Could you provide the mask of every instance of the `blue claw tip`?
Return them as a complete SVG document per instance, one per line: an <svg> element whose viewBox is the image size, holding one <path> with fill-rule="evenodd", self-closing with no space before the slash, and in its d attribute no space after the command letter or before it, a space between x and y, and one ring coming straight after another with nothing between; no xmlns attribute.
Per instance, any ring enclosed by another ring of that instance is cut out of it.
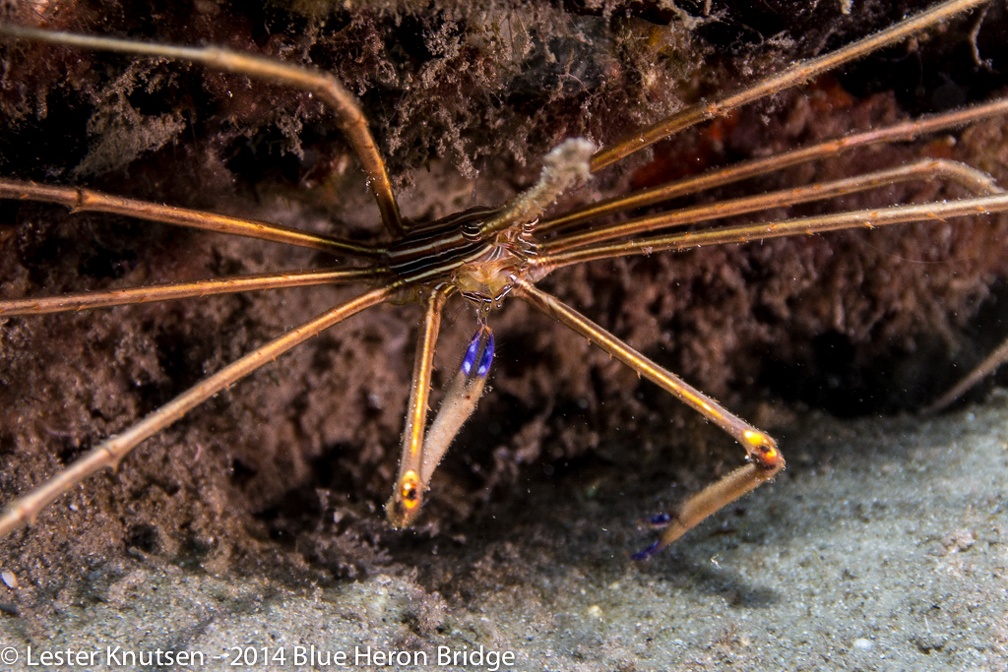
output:
<svg viewBox="0 0 1008 672"><path fill-rule="evenodd" d="M648 547L638 552L631 555L632 560L637 561L643 561L652 557L660 548L660 541L656 541Z"/></svg>
<svg viewBox="0 0 1008 672"><path fill-rule="evenodd" d="M477 368L477 375L483 377L487 375L491 365L493 357L495 343L493 334L491 331L488 335L487 341Z"/></svg>
<svg viewBox="0 0 1008 672"><path fill-rule="evenodd" d="M492 332L484 326L474 334L463 358L460 368L461 372L467 377L472 375L474 367L476 375L480 377L486 376L489 371L492 362L494 350L494 337Z"/></svg>
<svg viewBox="0 0 1008 672"><path fill-rule="evenodd" d="M467 376L471 374L473 366L475 365L477 356L479 355L480 333L479 330L474 336L469 345L463 358L460 369L463 374Z"/></svg>
<svg viewBox="0 0 1008 672"><path fill-rule="evenodd" d="M663 527L669 524L672 518L669 513L661 513L656 515L649 519L648 523L652 526L659 527Z"/></svg>

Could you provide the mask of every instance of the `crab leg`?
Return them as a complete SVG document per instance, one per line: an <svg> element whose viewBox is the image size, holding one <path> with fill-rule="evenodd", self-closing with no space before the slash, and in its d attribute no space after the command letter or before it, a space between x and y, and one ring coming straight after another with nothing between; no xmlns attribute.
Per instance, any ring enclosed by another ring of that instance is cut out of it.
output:
<svg viewBox="0 0 1008 672"><path fill-rule="evenodd" d="M84 188L42 185L36 183L0 178L0 198L54 203L69 207L73 213L88 212L101 212L126 216L207 231L241 236L359 257L370 258L382 255L384 249L353 243L264 222L115 196Z"/></svg>
<svg viewBox="0 0 1008 672"><path fill-rule="evenodd" d="M761 79L755 84L711 102L701 102L687 107L649 127L636 132L626 140L600 150L592 157L591 170L595 172L671 135L702 122L725 114L737 108L804 82L814 77L883 47L903 40L971 8L984 4L989 0L950 0L842 48L812 59L799 62L777 74Z"/></svg>
<svg viewBox="0 0 1008 672"><path fill-rule="evenodd" d="M617 239L626 238L663 229L756 212L808 202L823 200L904 182L938 179L942 177L973 190L988 194L1004 193L989 175L960 163L941 159L925 159L908 164L828 182L820 182L796 188L780 190L758 195L724 200L597 227L578 233L570 233L540 245L541 252L548 255Z"/></svg>
<svg viewBox="0 0 1008 672"><path fill-rule="evenodd" d="M1008 211L1008 193L965 199L890 207L882 209L840 212L831 214L717 228L699 231L691 231L588 246L564 252L542 254L529 262L538 268L533 277L540 278L560 267L589 261L610 259L623 256L648 255L657 252L683 250L714 245L740 243L805 234L812 234L856 228L869 228L910 222L941 221L958 217L973 217Z"/></svg>
<svg viewBox="0 0 1008 672"><path fill-rule="evenodd" d="M927 414L940 412L948 407L978 383L995 371L1008 361L1008 340L1006 340L952 387L921 410Z"/></svg>
<svg viewBox="0 0 1008 672"><path fill-rule="evenodd" d="M693 194L748 179L773 173L788 167L833 157L853 149L894 142L909 142L922 136L966 125L1008 113L1008 98L1000 98L970 107L928 116L837 138L778 154L757 158L627 195L600 201L542 221L536 226L539 233L570 226L604 215L649 205L681 196Z"/></svg>
<svg viewBox="0 0 1008 672"><path fill-rule="evenodd" d="M396 484L393 494L386 505L386 514L389 521L394 527L404 527L409 525L420 511L427 483L421 479L421 466L423 459L423 445L427 414L434 354L443 309L447 296L446 287L436 287L428 291L423 300L426 307L420 338L415 355L410 395L403 438L402 452Z"/></svg>
<svg viewBox="0 0 1008 672"><path fill-rule="evenodd" d="M459 369L449 386L439 406L438 412L427 433L423 449L423 458L420 471L421 482L426 486L445 453L464 423L471 417L483 392L493 358L495 343L493 333L487 325L481 325L472 337Z"/></svg>
<svg viewBox="0 0 1008 672"><path fill-rule="evenodd" d="M517 295L535 308L588 339L593 344L597 346L696 410L738 441L746 451L747 463L688 499L674 512L660 522L667 526L659 541L644 553L648 555L671 543L715 512L774 477L786 464L773 438L733 414L715 401L556 298L521 280L514 288Z"/></svg>
<svg viewBox="0 0 1008 672"><path fill-rule="evenodd" d="M352 315L386 301L399 289L394 284L368 292L325 312L251 352L198 383L121 433L108 438L54 477L29 493L10 502L0 514L0 538L24 525L32 523L43 508L91 475L104 468L116 469L123 458L143 441L181 418L196 406L242 379L292 348Z"/></svg>
<svg viewBox="0 0 1008 672"><path fill-rule="evenodd" d="M400 235L405 230L384 161L371 134L359 101L331 74L309 67L286 63L272 59L214 47L187 47L50 31L6 24L0 26L0 34L81 48L168 58L194 62L219 70L234 72L272 83L280 83L318 96L335 110L338 124L352 147L368 178L368 182L380 210L383 223L390 232Z"/></svg>
<svg viewBox="0 0 1008 672"><path fill-rule="evenodd" d="M335 269L331 270L304 271L227 277L197 281L53 296L0 300L0 317L47 314L152 302L230 293L237 293L295 287L315 286L325 284L340 284L381 279L385 275L371 269Z"/></svg>

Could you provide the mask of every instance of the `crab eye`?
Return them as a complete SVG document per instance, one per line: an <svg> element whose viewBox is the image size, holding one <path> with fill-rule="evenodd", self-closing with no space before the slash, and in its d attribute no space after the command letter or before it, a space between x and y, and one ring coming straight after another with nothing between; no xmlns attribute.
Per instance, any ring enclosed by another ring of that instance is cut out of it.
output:
<svg viewBox="0 0 1008 672"><path fill-rule="evenodd" d="M461 233L466 240L470 242L477 242L480 240L482 233L482 228L478 222L474 221L466 221L461 226Z"/></svg>

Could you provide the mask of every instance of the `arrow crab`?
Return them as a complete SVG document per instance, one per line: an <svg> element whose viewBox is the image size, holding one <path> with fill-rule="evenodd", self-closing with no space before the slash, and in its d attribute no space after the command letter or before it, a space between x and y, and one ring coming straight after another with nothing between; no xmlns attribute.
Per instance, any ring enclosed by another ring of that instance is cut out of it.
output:
<svg viewBox="0 0 1008 672"><path fill-rule="evenodd" d="M587 341L688 405L734 438L744 448L745 462L651 522L665 530L643 557L670 543L708 517L778 474L785 464L774 439L574 307L540 285L555 273L632 258L654 259L709 246L766 245L778 239L915 222L937 222L937 226L1008 210L1008 196L984 170L946 157L939 140L934 151L867 168L877 155L842 177L817 177L808 184L727 194L726 188L825 163L855 165L848 157L898 143L919 144L1004 115L1008 102L1002 98L947 111L894 120L681 177L586 201L592 182L607 183L606 173L625 160L639 165L652 146L705 123L712 138L733 123L741 111L880 49L897 45L981 10L983 0L951 0L835 50L799 62L670 113L627 134L597 127L598 141L571 134L543 156L541 173L495 206L480 202L426 221L402 214L394 184L361 102L337 77L309 63L310 53L261 56L215 47L179 47L160 41L92 36L6 22L1 29L9 51L27 50L6 69L10 81L30 58L70 50L124 54L133 97L142 99L160 86L176 88L172 67L211 72L208 80L244 105L270 106L253 93L256 83L297 92L300 105L326 109L349 146L353 164L332 155L317 160L325 190L359 164L382 225L368 238L350 224L346 231L275 224L254 216L228 215L116 195L103 190L6 177L0 181L0 196L8 202L56 204L80 213L107 213L134 222L155 222L234 239L253 239L291 248L290 257L305 264L258 269L275 257L210 255L220 277L144 283L126 253L107 274L123 286L8 297L0 301L0 314L18 326L43 313L67 313L77 326L90 309L190 299L183 322L211 296L322 285L330 306L299 323L277 314L275 338L241 352L219 351L201 361L206 376L183 385L165 381L181 346L150 337L148 360L118 369L120 377L151 393L129 405L133 421L111 416L119 401L89 399L90 413L109 437L101 440L41 419L54 442L67 445L49 479L8 502L0 520L0 534L6 535L45 515L46 507L103 469L116 468L131 451L205 402L214 399L303 342L324 337L382 304L420 304L422 316L412 351L401 454L395 475L377 470L373 478L394 483L386 511L393 526L409 526L418 515L441 457L477 404L495 357L495 317L502 304L519 302L561 324L534 328L573 331L578 348ZM468 345L456 343L456 365L428 427L428 406L435 370L435 349L444 315L477 327ZM368 410L381 411L394 401L369 393L357 409L336 409L330 417L316 418L318 451L348 435L334 426L366 421ZM385 342L339 358L324 349L308 375L324 378L326 365L373 367L361 353L387 358L387 348L404 346L405 337L378 330ZM144 126L148 136L172 137L192 121L166 112ZM890 200L880 205L844 207L842 198L878 192ZM904 202L905 185L930 184L932 196ZM7 357L30 340L17 327L8 334ZM170 462L200 459L203 437ZM767 304L772 320L783 321L789 308ZM593 288L575 279L573 296L591 296ZM186 274L186 254L175 250L171 261ZM237 462L230 466L237 475L261 470ZM568 61L563 75L576 80L584 76ZM200 329L176 324L195 343ZM172 498L176 484L161 484L162 496ZM153 103L135 100L119 109L137 109ZM779 251L766 255L766 266L782 260ZM60 394L66 391L34 389L22 394ZM30 235L6 235L28 247ZM286 127L287 137L302 137L301 129ZM92 151L86 161L101 163L103 154ZM77 267L88 268L88 255L79 254ZM31 277L18 280L25 286L44 284ZM291 456L292 471L306 464ZM754 221L737 218L763 212ZM135 543L145 545L141 529Z"/></svg>

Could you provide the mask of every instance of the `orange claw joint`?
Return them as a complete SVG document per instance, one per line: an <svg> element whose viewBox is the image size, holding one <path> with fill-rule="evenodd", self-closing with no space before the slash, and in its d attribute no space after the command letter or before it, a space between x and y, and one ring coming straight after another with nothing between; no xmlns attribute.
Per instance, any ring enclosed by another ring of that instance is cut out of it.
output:
<svg viewBox="0 0 1008 672"><path fill-rule="evenodd" d="M665 529L659 539L650 546L632 556L633 560L646 560L673 542L714 513L771 479L785 467L785 462L774 440L769 435L754 429L743 431L743 445L747 452L748 463L733 471L689 498L675 511L655 516L649 521L652 526Z"/></svg>
<svg viewBox="0 0 1008 672"><path fill-rule="evenodd" d="M756 430L748 430L743 433L744 441L744 446L747 452L747 458L765 472L771 472L764 475L763 480L768 480L785 467L785 462L775 440L763 432Z"/></svg>
<svg viewBox="0 0 1008 672"><path fill-rule="evenodd" d="M419 475L413 470L407 470L399 480L392 496L386 506L388 519L396 527L404 527L410 525L419 512L423 499L425 487L420 481Z"/></svg>

